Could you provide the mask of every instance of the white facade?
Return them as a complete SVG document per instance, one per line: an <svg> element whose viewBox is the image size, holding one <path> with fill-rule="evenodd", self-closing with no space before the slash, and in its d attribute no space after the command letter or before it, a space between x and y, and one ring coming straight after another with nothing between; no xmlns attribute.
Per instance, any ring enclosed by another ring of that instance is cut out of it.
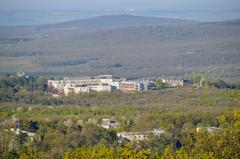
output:
<svg viewBox="0 0 240 159"><path fill-rule="evenodd" d="M17 128L16 130L13 128L12 128L9 130L17 135L19 135L21 133L26 134L29 138L30 136L30 139L32 142L35 135L35 133L30 132L23 130L21 130Z"/></svg>
<svg viewBox="0 0 240 159"><path fill-rule="evenodd" d="M82 86L80 87L74 87L74 93L78 94L78 93L82 92L89 93L90 92L90 88L86 86L87 87Z"/></svg>
<svg viewBox="0 0 240 159"><path fill-rule="evenodd" d="M93 85L88 87L91 89L89 90L99 92L103 91L110 92L112 91L112 86L108 85Z"/></svg>
<svg viewBox="0 0 240 159"><path fill-rule="evenodd" d="M171 87L184 86L184 80L178 79L173 79L169 78L171 79L162 79L162 82L165 83Z"/></svg>
<svg viewBox="0 0 240 159"><path fill-rule="evenodd" d="M64 86L64 93L66 96L70 93L74 93L77 94L81 92L89 93L90 92L90 88L87 86L83 86L71 85L67 84L69 85Z"/></svg>
<svg viewBox="0 0 240 159"><path fill-rule="evenodd" d="M60 92L64 92L64 93L67 97L67 95L72 92L73 93L88 92L94 91L98 92L103 91L111 92L113 87L114 86L119 87L119 83L115 82L113 82L112 75L99 75L101 76L91 77L66 77L62 80L48 80L48 87L50 88L57 89L59 93Z"/></svg>
<svg viewBox="0 0 240 159"><path fill-rule="evenodd" d="M196 129L198 134L201 130L205 130L210 133L218 132L222 132L224 130L218 127L197 127Z"/></svg>
<svg viewBox="0 0 240 159"><path fill-rule="evenodd" d="M103 119L102 122L101 127L107 129L112 128L116 128L118 126L118 122L116 120L108 119Z"/></svg>
<svg viewBox="0 0 240 159"><path fill-rule="evenodd" d="M117 133L117 135L118 137L123 139L127 139L131 141L140 141L148 139L153 136L159 136L164 133L164 130L158 129L154 129L153 131L137 132L125 132Z"/></svg>
<svg viewBox="0 0 240 159"><path fill-rule="evenodd" d="M136 81L122 81L124 82L120 82L119 89L123 91L123 92L134 91L144 91L144 83Z"/></svg>
<svg viewBox="0 0 240 159"><path fill-rule="evenodd" d="M113 79L112 75L98 75L100 76L90 77L66 77L62 80L48 80L48 87L53 89L54 94L64 95L62 94L67 95L72 92L77 94L81 92L89 92L94 91L98 92L103 91L111 92L116 89L120 89L124 92L143 91L148 91L149 87L151 87L151 81L148 79L139 79L131 80L127 81L127 79ZM171 87L182 86L184 86L184 80L175 79L167 78L163 78L162 81Z"/></svg>
<svg viewBox="0 0 240 159"><path fill-rule="evenodd" d="M74 91L74 89L69 87L64 87L64 93L67 97L69 94L69 93L73 93Z"/></svg>
<svg viewBox="0 0 240 159"><path fill-rule="evenodd" d="M68 80L64 80L66 84L74 84L81 85L88 84L92 84L92 85L101 83L101 79L75 79L71 80L72 79Z"/></svg>

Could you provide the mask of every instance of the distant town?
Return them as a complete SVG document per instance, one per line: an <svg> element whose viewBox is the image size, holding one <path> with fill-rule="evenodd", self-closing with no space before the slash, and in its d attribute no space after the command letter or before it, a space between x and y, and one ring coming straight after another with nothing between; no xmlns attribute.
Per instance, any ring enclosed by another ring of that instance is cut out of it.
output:
<svg viewBox="0 0 240 159"><path fill-rule="evenodd" d="M118 90L125 92L146 91L158 89L156 88L161 87L172 87L185 86L189 84L188 80L172 78L161 78L157 79L151 78L142 79L132 78L118 78L114 77L111 75L98 75L100 76L82 77L66 77L61 80L48 80L48 88L52 93L54 97L63 96L67 96L71 94L77 94L82 92L86 93L93 92L112 92Z"/></svg>

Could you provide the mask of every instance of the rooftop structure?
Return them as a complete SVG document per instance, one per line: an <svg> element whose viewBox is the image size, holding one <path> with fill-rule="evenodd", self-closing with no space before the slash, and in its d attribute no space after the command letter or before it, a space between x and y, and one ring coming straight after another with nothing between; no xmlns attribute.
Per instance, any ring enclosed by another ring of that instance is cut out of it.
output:
<svg viewBox="0 0 240 159"><path fill-rule="evenodd" d="M148 139L153 136L159 136L164 133L164 130L160 129L155 129L152 131L136 132L125 132L117 133L117 136L121 139L127 139L131 141L140 141Z"/></svg>

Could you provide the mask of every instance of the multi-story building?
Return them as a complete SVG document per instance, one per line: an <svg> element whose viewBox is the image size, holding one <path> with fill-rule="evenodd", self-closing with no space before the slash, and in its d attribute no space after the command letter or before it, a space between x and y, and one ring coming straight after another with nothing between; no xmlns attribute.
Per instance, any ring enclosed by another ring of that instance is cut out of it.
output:
<svg viewBox="0 0 240 159"><path fill-rule="evenodd" d="M48 80L48 85L49 89L54 89L59 91L57 92L64 92L65 95L68 95L70 93L75 93L77 94L81 92L90 92L97 91L95 92L105 91L110 92L115 89L113 88L119 87L119 82L113 80L111 75L99 75L101 76L91 77L66 77L62 80Z"/></svg>

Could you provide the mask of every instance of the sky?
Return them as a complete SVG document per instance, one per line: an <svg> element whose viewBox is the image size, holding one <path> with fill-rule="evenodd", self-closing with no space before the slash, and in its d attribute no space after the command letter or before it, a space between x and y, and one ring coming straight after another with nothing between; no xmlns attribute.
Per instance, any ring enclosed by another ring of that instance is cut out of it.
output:
<svg viewBox="0 0 240 159"><path fill-rule="evenodd" d="M126 9L147 10L191 10L212 9L217 10L236 9L240 9L240 0L0 0L0 10L122 10Z"/></svg>

